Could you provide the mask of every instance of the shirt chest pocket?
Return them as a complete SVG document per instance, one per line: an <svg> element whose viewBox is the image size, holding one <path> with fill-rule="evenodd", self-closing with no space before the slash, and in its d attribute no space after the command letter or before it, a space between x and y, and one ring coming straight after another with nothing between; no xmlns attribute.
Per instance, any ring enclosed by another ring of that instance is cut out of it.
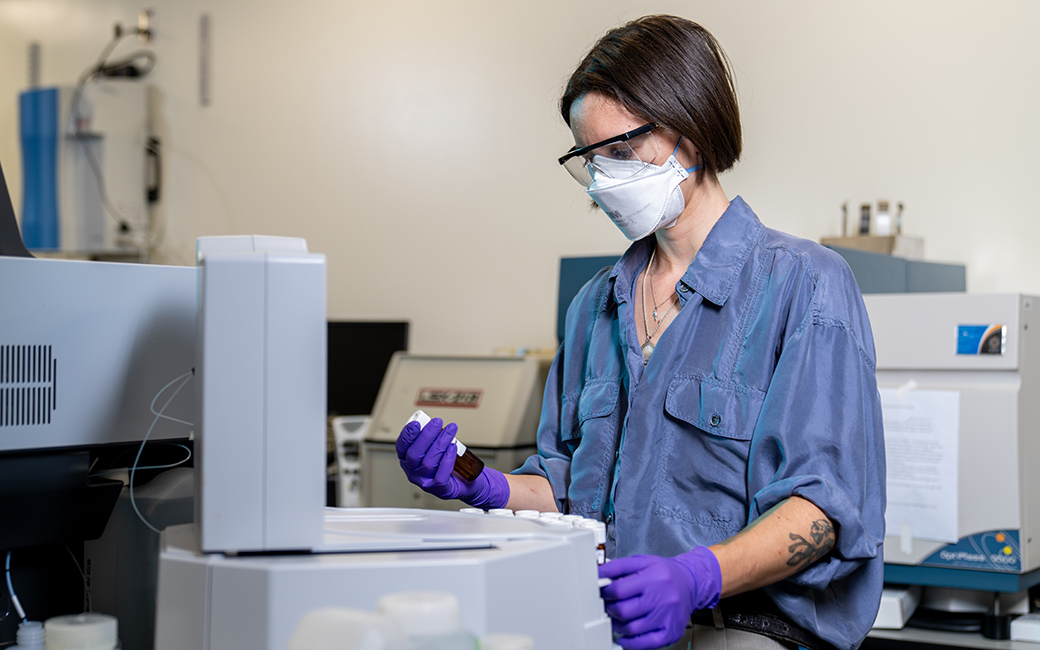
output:
<svg viewBox="0 0 1040 650"><path fill-rule="evenodd" d="M672 379L666 396L665 409L670 416L695 427L704 433L721 438L740 441L750 441L764 401L765 393L735 384L728 384L709 378L679 375Z"/></svg>
<svg viewBox="0 0 1040 650"><path fill-rule="evenodd" d="M701 527L696 543L714 543L735 534L746 524L749 498L747 484L749 449L766 394L735 384L730 384L706 377L677 375L670 384L665 399L665 410L669 420L668 435L663 442L662 479L655 501L655 508L659 514L681 519Z"/></svg>

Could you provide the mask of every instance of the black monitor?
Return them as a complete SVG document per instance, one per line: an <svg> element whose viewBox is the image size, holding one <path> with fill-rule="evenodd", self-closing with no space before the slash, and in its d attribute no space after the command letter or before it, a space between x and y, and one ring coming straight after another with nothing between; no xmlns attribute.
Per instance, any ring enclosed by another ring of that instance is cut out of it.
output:
<svg viewBox="0 0 1040 650"><path fill-rule="evenodd" d="M408 322L328 321L327 411L331 415L367 415L371 414L386 369L394 352L408 350Z"/></svg>

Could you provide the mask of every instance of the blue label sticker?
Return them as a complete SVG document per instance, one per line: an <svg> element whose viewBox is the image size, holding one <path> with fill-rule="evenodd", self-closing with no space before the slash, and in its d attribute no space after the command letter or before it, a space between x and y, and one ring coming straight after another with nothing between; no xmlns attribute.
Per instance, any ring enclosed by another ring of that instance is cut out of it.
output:
<svg viewBox="0 0 1040 650"><path fill-rule="evenodd" d="M959 542L947 545L921 562L921 566L953 567L1015 573L1021 572L1021 554L1019 542L1019 532L1014 530L990 531L962 538Z"/></svg>
<svg viewBox="0 0 1040 650"><path fill-rule="evenodd" d="M957 337L957 355L1003 355L1006 329L1003 324L990 324L988 325L959 325Z"/></svg>

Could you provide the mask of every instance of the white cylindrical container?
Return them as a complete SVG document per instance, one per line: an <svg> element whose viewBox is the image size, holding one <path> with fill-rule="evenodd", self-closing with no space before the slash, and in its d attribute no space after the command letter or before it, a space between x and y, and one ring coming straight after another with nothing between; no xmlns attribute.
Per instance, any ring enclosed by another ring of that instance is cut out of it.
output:
<svg viewBox="0 0 1040 650"><path fill-rule="evenodd" d="M532 638L528 636L519 634L492 634L481 637L481 650L534 650L535 646Z"/></svg>
<svg viewBox="0 0 1040 650"><path fill-rule="evenodd" d="M11 646L9 650L44 650L44 627L42 622L36 621L23 621L19 625L16 635L16 645Z"/></svg>
<svg viewBox="0 0 1040 650"><path fill-rule="evenodd" d="M396 623L387 617L371 612L360 611L346 608L331 607L315 610L305 615L296 626L286 650L407 650L411 647Z"/></svg>
<svg viewBox="0 0 1040 650"><path fill-rule="evenodd" d="M460 512L464 513L473 514L480 514L482 515L486 513L483 509L472 507L465 507L460 509Z"/></svg>
<svg viewBox="0 0 1040 650"><path fill-rule="evenodd" d="M563 515L558 512L542 512L538 515L540 519L562 519Z"/></svg>
<svg viewBox="0 0 1040 650"><path fill-rule="evenodd" d="M498 508L496 509L487 510L489 515L498 516L505 516L509 517L514 516L513 510L506 508Z"/></svg>
<svg viewBox="0 0 1040 650"><path fill-rule="evenodd" d="M98 613L84 613L75 615L60 616L47 619L44 625L45 631L45 650L115 650L118 645L118 627L116 617Z"/></svg>
<svg viewBox="0 0 1040 650"><path fill-rule="evenodd" d="M477 639L462 628L458 600L453 594L438 592L401 592L385 596L379 600L378 611L392 620L403 630L415 650L477 650Z"/></svg>
<svg viewBox="0 0 1040 650"><path fill-rule="evenodd" d="M519 510L515 512L515 516L519 518L535 519L539 518L539 511L535 510Z"/></svg>

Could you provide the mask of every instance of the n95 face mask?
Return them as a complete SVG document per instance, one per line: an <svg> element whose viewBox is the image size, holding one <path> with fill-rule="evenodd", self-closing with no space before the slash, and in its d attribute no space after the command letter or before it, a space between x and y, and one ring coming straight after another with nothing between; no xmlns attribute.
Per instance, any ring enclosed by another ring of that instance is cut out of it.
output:
<svg viewBox="0 0 1040 650"><path fill-rule="evenodd" d="M685 206L685 200L679 185L691 173L700 169L700 165L687 169L678 162L673 153L661 166L634 161L619 161L597 155L593 160L593 167L601 171L594 174L593 182L586 190L589 195L604 211L629 240L634 241L647 236L662 227L672 227Z"/></svg>

